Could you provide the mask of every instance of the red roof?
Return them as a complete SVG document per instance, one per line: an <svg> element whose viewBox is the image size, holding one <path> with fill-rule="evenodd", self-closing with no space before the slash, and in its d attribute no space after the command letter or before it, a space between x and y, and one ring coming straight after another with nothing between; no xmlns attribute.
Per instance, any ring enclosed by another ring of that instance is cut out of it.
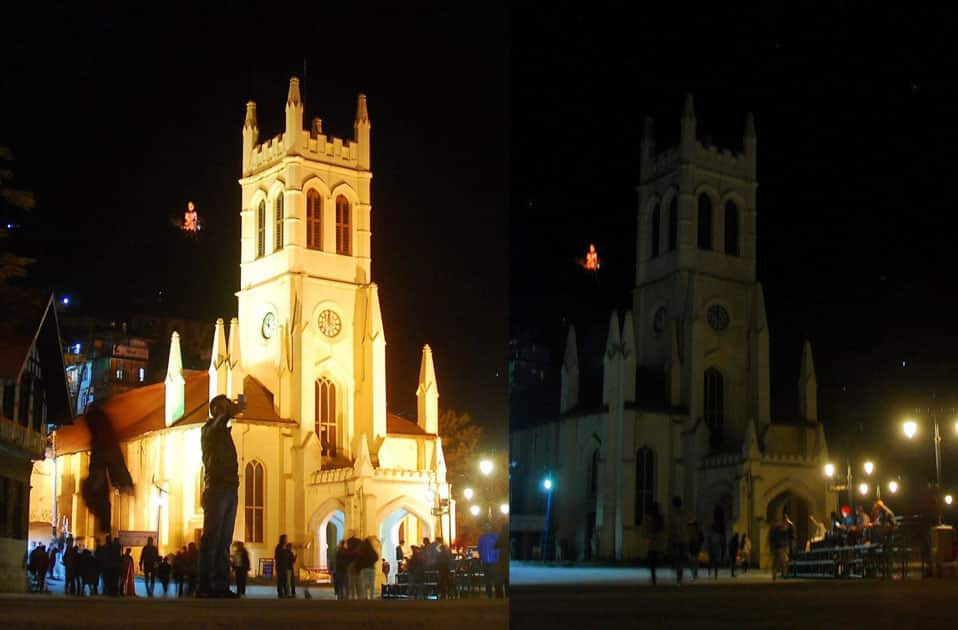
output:
<svg viewBox="0 0 958 630"><path fill-rule="evenodd" d="M119 394L102 403L101 408L109 419L118 440L122 442L165 428L165 383L161 382ZM209 375L207 371L185 373L185 394L184 415L172 426L180 426L203 423L208 419L209 389ZM292 420L280 418L274 410L272 394L253 377L245 377L244 386L247 399L247 410L235 419L239 422L295 424ZM78 416L72 426L60 428L56 434L57 454L66 454L90 450L90 436L85 416Z"/></svg>
<svg viewBox="0 0 958 630"><path fill-rule="evenodd" d="M387 433L392 434L421 435L428 435L417 423L387 411Z"/></svg>

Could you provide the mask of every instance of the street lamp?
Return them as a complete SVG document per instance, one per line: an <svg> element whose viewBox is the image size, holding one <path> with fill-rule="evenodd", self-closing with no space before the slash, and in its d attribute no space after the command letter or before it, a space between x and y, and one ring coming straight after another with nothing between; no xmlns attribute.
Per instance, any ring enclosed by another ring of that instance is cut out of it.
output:
<svg viewBox="0 0 958 630"><path fill-rule="evenodd" d="M899 488L899 485L897 481L892 480L892 481L888 483L888 489L891 494L896 494Z"/></svg>
<svg viewBox="0 0 958 630"><path fill-rule="evenodd" d="M866 483L861 483L858 487L859 493L863 496L867 496L869 492L870 488L868 484Z"/></svg>
<svg viewBox="0 0 958 630"><path fill-rule="evenodd" d="M475 517L479 516L480 512L480 507L477 505L472 505L470 508L470 513Z"/></svg>
<svg viewBox="0 0 958 630"><path fill-rule="evenodd" d="M907 438L910 439L916 435L917 431L917 423L912 420L908 420L903 423L903 431Z"/></svg>
<svg viewBox="0 0 958 630"><path fill-rule="evenodd" d="M506 515L510 514L509 513L509 504L507 503L501 503L499 507L501 514Z"/></svg>
<svg viewBox="0 0 958 630"><path fill-rule="evenodd" d="M824 467L824 473L827 478L833 478L835 474L835 467L832 463L827 463Z"/></svg>
<svg viewBox="0 0 958 630"><path fill-rule="evenodd" d="M950 506L953 502L953 498L952 495L948 494L949 495L945 495L944 500L946 504Z"/></svg>
<svg viewBox="0 0 958 630"><path fill-rule="evenodd" d="M549 527L551 514L551 501L553 485L551 478L547 476L542 482L542 486L547 494L547 499L544 536L543 541L542 557L543 561L547 560Z"/></svg>
<svg viewBox="0 0 958 630"><path fill-rule="evenodd" d="M863 466L865 473L870 476L874 471L874 466L873 462L869 461L866 461Z"/></svg>
<svg viewBox="0 0 958 630"><path fill-rule="evenodd" d="M941 487L941 436L938 419L938 412L944 410L938 410L931 408L930 414L933 425L934 432L933 436L934 440L936 472L936 502L938 501L937 497L940 497ZM916 421L909 419L903 422L903 431L907 438L911 439L917 434L918 426ZM938 506L939 525L943 523L943 514L939 503ZM958 433L958 420L955 423L955 429Z"/></svg>
<svg viewBox="0 0 958 630"><path fill-rule="evenodd" d="M474 495L474 492L472 488L465 488L463 492L463 495L466 501L471 501Z"/></svg>
<svg viewBox="0 0 958 630"><path fill-rule="evenodd" d="M487 459L483 459L485 460L480 461L479 467L483 475L488 476L492 473L494 467L492 461Z"/></svg>

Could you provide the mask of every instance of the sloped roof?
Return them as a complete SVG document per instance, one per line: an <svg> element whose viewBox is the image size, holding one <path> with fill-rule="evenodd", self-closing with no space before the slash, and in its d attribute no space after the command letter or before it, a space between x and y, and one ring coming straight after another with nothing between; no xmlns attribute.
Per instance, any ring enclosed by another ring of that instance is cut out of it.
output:
<svg viewBox="0 0 958 630"><path fill-rule="evenodd" d="M73 415L67 388L60 335L52 293L48 291L4 286L0 288L0 378L16 380L35 342L36 343L47 401L47 421L52 424L68 423Z"/></svg>
<svg viewBox="0 0 958 630"><path fill-rule="evenodd" d="M102 409L109 419L118 440L122 442L165 428L165 383L161 382L119 394L101 404ZM209 374L205 371L185 371L185 394L184 415L172 425L176 427L204 423L208 417L209 391ZM246 411L235 418L236 422L296 424L293 420L283 419L274 411L272 394L255 378L247 376L244 385L247 401ZM79 416L71 426L57 430L57 454L67 454L89 450L91 437L85 416Z"/></svg>
<svg viewBox="0 0 958 630"><path fill-rule="evenodd" d="M392 434L417 435L430 435L415 422L402 417L387 411L387 433Z"/></svg>

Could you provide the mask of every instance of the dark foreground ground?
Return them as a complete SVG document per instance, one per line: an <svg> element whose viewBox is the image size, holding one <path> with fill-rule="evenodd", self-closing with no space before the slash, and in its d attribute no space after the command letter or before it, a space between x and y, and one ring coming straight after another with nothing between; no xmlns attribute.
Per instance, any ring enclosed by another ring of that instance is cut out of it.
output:
<svg viewBox="0 0 958 630"><path fill-rule="evenodd" d="M431 630L435 628L453 628L460 630L471 628L491 629L508 627L508 601L475 599L438 601L357 601L248 599L238 600L72 598L48 595L0 596L0 629L27 628L114 628L180 630L186 628L333 628L341 629L368 628Z"/></svg>
<svg viewBox="0 0 958 630"><path fill-rule="evenodd" d="M779 581L773 584L755 582L707 584L703 582L678 586L673 583L658 585L547 586L515 586L510 601L510 619L513 628L631 628L680 630L684 628L791 629L814 630L830 628L875 630L925 628L958 628L958 579L943 580L873 581Z"/></svg>

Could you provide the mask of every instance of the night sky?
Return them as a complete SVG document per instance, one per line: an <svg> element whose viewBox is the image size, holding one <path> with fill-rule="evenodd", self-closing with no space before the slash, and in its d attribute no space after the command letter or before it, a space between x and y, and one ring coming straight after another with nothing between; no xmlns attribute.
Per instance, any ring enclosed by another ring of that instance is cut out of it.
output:
<svg viewBox="0 0 958 630"><path fill-rule="evenodd" d="M593 318L605 331L611 307L630 308L634 282L639 146L644 116L654 117L658 149L676 144L685 92L694 93L699 135L738 152L747 111L754 111L758 136L758 278L764 285L771 337L773 420L797 417L797 382L803 336L811 340L819 384L819 409L834 457L850 452L853 463L872 456L885 475L902 475L913 488L935 477L930 424L921 443L903 443L899 421L911 407L958 404L958 300L954 270L955 194L952 189L958 158L958 54L947 12L936 15L909 4L908 14L841 2L805 10L713 8L630 15L529 13L512 17L512 31L524 34L512 51L511 331L548 345L556 369L564 347L564 322ZM958 434L950 420L943 430L944 479L958 482ZM594 241L604 262L597 282L574 263ZM514 426L531 419L513 418Z"/></svg>
<svg viewBox="0 0 958 630"><path fill-rule="evenodd" d="M19 184L36 192L37 208L11 239L17 251L38 258L26 283L70 294L75 310L120 319L136 311L207 320L235 315L239 273L241 133L247 99L257 101L261 141L281 133L289 78L295 74L304 81L305 125L317 114L329 135L351 139L357 93L367 93L372 126L373 194L373 277L379 284L387 341L389 409L415 417L415 395L422 344L431 343L437 367L442 406L468 412L485 427L488 441L504 441L507 410L505 368L508 328L508 148L507 15L488 9L476 16L434 12L330 12L317 3L301 11L233 5L231 11L149 12L118 6L104 11L66 4L15 15L6 14L0 46L0 145L12 147ZM205 227L197 240L186 239L172 223L194 199Z"/></svg>

